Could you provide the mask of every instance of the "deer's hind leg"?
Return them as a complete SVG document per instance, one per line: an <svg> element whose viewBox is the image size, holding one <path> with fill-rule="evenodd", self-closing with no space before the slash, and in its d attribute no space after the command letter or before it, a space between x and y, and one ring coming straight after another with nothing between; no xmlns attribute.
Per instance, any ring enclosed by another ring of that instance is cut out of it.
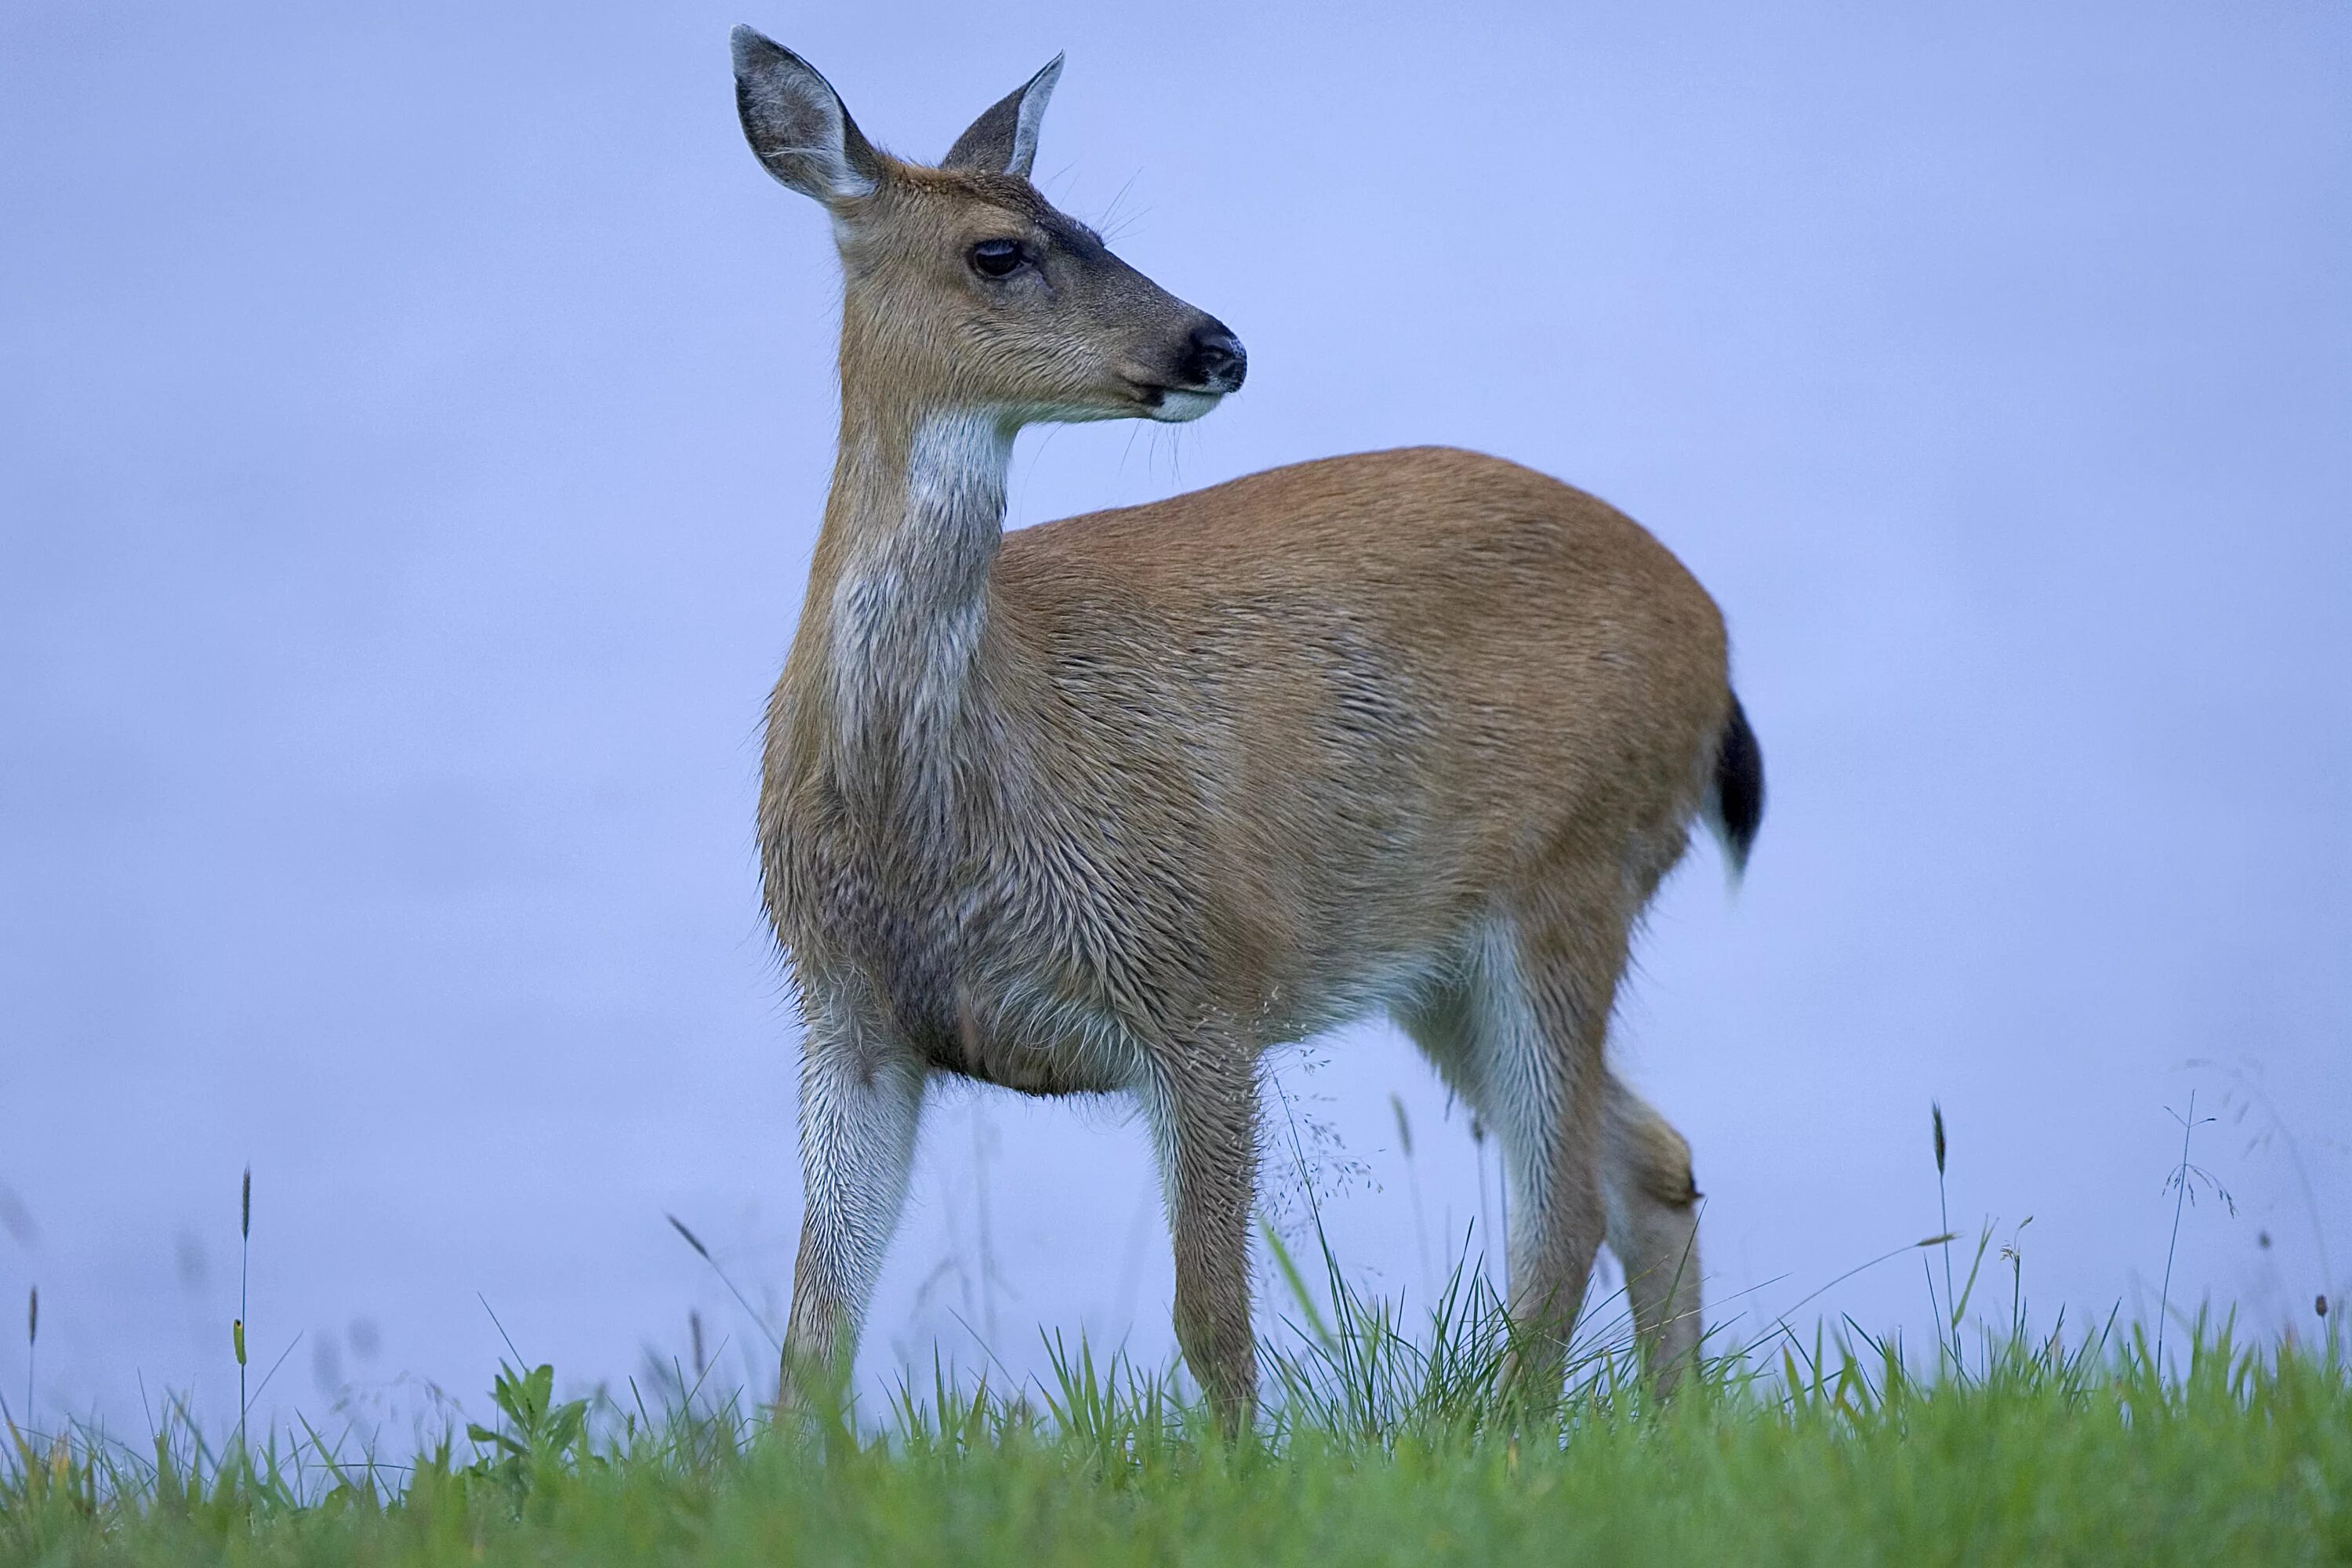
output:
<svg viewBox="0 0 2352 1568"><path fill-rule="evenodd" d="M1580 924L1532 911L1494 914L1475 931L1458 973L1433 994L1398 1011L1399 1019L1502 1144L1509 1203L1509 1310L1520 1337L1516 1373L1536 1385L1556 1382L1607 1224L1602 1179L1608 1093L1604 1047L1606 1026L1626 948L1622 921Z"/></svg>
<svg viewBox="0 0 2352 1568"><path fill-rule="evenodd" d="M1638 1339L1654 1385L1661 1394L1670 1394L1695 1360L1701 1334L1697 1204L1688 1145L1664 1118L1612 1075L1609 1079L1603 1139L1603 1190L1608 1245L1622 1267Z"/></svg>

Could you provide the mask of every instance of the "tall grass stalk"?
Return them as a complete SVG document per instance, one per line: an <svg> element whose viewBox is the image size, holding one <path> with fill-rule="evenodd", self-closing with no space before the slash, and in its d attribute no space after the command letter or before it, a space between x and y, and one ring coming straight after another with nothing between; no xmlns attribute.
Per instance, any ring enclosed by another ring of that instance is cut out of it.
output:
<svg viewBox="0 0 2352 1568"><path fill-rule="evenodd" d="M1407 1182L1415 1229L1416 1258L1421 1282L1425 1295L1434 1293L1423 1205L1412 1131L1406 1110L1401 1097L1392 1091L1390 1098L1407 1173Z"/></svg>
<svg viewBox="0 0 2352 1568"><path fill-rule="evenodd" d="M1932 1146L1937 1178L1939 1214L1938 1229L1945 1238L1941 1246L1945 1286L1944 1307L1938 1313L1939 1324L1945 1310L1952 1311L1954 1322L1939 1328L1939 1343L1948 1342L1957 1344L1957 1311L1955 1308L1949 1243L1954 1234L1949 1223L1947 1176L1947 1155L1948 1148L1946 1126L1939 1100L1931 1100Z"/></svg>
<svg viewBox="0 0 2352 1568"><path fill-rule="evenodd" d="M764 1317L749 1300L696 1234L675 1215L665 1213L665 1217L677 1232L713 1271L780 1355L783 1345Z"/></svg>
<svg viewBox="0 0 2352 1568"><path fill-rule="evenodd" d="M1486 1130L1482 1119L1474 1110L1470 1117L1470 1131L1476 1160L1478 1199L1477 1236L1482 1249L1491 1249L1491 1238L1499 1234L1495 1226L1489 1203L1489 1167ZM1481 1250L1478 1266L1483 1269L1489 1267L1485 1250Z"/></svg>
<svg viewBox="0 0 2352 1568"><path fill-rule="evenodd" d="M243 1173L240 1201L240 1256L239 1310L232 1330L233 1351L238 1370L239 1410L236 1440L240 1455L245 1451L250 1403L247 1392L247 1337L250 1220L251 1216L252 1175L249 1164Z"/></svg>
<svg viewBox="0 0 2352 1568"><path fill-rule="evenodd" d="M2214 1118L2199 1119L2196 1115L2196 1092L2191 1089L2186 1113L2171 1112L2183 1130L2180 1157L2166 1184L2173 1189L2176 1202L2168 1241L2157 1322L2156 1369L2161 1374L2168 1321L2169 1291L2184 1209L2193 1199L2192 1184L2200 1180L2206 1181L2226 1204L2231 1203L2228 1194L2210 1173L2189 1161L2190 1147L2195 1127Z"/></svg>
<svg viewBox="0 0 2352 1568"><path fill-rule="evenodd" d="M25 1403L25 1420L28 1427L35 1418L36 1370L39 1316L39 1298L37 1285L28 1287L27 1310L27 1362Z"/></svg>
<svg viewBox="0 0 2352 1568"><path fill-rule="evenodd" d="M989 1345L1000 1342L994 1300L996 1265L993 1248L990 1193L988 1184L988 1126L980 1100L975 1097L971 1105L971 1122L982 1318Z"/></svg>

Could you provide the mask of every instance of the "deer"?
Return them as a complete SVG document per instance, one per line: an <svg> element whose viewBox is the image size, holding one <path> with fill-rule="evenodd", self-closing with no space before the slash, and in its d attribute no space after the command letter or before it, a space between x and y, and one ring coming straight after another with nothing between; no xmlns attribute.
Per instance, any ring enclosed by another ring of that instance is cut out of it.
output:
<svg viewBox="0 0 2352 1568"><path fill-rule="evenodd" d="M1763 811L1762 755L1728 678L1725 622L1713 600L1659 540L1607 502L1511 461L1457 449L1418 447L1302 461L1155 502L1006 531L1007 473L1017 431L1045 422L1198 420L1244 384L1246 353L1225 323L1166 292L1042 195L1030 178L1060 56L976 119L933 167L878 149L811 64L748 26L730 38L741 129L768 174L825 209L841 265L838 447L796 630L767 710L757 822L762 900L800 1015L798 1116L804 1201L779 1389L780 1408L841 1389L908 1190L927 1083L962 1078L1034 1096L1125 1095L1149 1128L1174 1254L1173 1329L1186 1366L1229 1429L1254 1420L1257 1373L1249 1252L1261 1140L1261 1075L1273 1050L1385 1011L1498 1142L1507 1177L1512 1374L1560 1385L1567 1344L1603 1241L1622 1265L1647 1380L1663 1394L1694 1363L1701 1338L1696 1191L1686 1141L1612 1069L1605 1042L1635 924L1703 818L1741 873Z"/></svg>

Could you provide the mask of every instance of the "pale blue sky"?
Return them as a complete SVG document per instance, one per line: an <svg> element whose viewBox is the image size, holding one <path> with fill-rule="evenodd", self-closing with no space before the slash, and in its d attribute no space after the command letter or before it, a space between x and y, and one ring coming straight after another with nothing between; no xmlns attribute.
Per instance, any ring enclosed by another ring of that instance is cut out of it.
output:
<svg viewBox="0 0 2352 1568"><path fill-rule="evenodd" d="M877 140L924 157L1059 48L1070 55L1037 163L1045 188L1162 284L1232 322L1252 353L1247 391L1181 434L1114 426L1025 437L1014 465L1016 521L1158 495L1301 457L1436 439L1526 460L1626 506L1685 558L1725 605L1774 794L1747 889L1733 901L1703 848L1660 904L1619 1033L1626 1068L1696 1143L1712 1294L1750 1331L1852 1266L1937 1226L1928 1101L1951 1116L1955 1223L2024 1219L2028 1292L2079 1315L2154 1295L2183 1108L2219 1110L2195 1150L2237 1200L2189 1212L2176 1284L2275 1331L2352 1274L2352 14L2338 5L2064 7L1354 7L1344 27L1295 7L131 6L28 0L0 16L0 1302L42 1288L41 1402L137 1421L138 1381L231 1405L236 1173L256 1168L255 1346L303 1338L269 1400L412 1410L423 1378L472 1395L502 1350L475 1295L570 1382L635 1372L648 1342L682 1354L689 1307L738 1342L757 1333L661 1217L694 1224L750 1291L782 1299L797 1213L791 1030L757 913L750 827L760 705L790 637L832 443L833 262L822 217L757 169L733 125L725 27L748 19L818 63ZM977 1355L961 1319L1028 1368L1039 1321L1164 1352L1169 1273L1139 1133L1115 1115L964 1094L938 1106L866 1364ZM1474 1151L1423 1068L1383 1028L1329 1039L1285 1080L1370 1172L1326 1205L1345 1262L1381 1289L1419 1289L1412 1187L1440 1247L1479 1210ZM1906 1258L1810 1304L1879 1327L1925 1323L1926 1295ZM0 1389L21 1400L23 1346L0 1334ZM1391 1091L1416 1119L1418 1170L1397 1152ZM982 1188L997 1283L978 1279Z"/></svg>

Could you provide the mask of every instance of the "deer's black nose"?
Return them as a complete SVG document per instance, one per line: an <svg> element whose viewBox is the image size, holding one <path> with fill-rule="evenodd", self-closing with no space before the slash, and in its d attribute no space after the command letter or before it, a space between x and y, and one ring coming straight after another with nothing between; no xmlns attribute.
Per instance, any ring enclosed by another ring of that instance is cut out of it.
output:
<svg viewBox="0 0 2352 1568"><path fill-rule="evenodd" d="M1180 369L1190 388L1227 394L1242 386L1246 372L1246 355L1238 339L1222 323L1212 319L1192 330L1186 353Z"/></svg>

